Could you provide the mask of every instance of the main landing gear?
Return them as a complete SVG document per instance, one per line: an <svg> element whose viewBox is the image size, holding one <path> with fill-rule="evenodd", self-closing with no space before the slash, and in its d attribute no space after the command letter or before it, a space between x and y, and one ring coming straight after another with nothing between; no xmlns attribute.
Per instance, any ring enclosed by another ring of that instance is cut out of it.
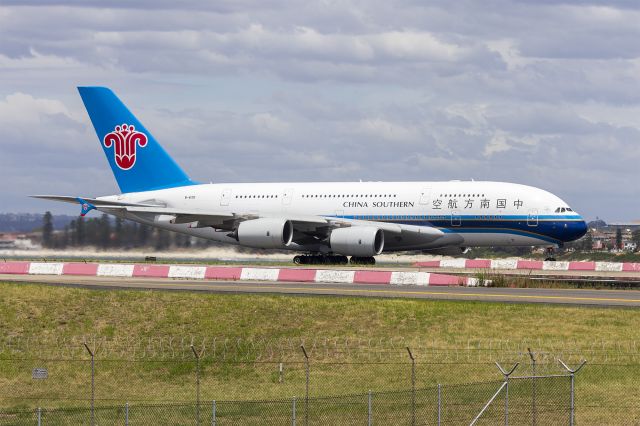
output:
<svg viewBox="0 0 640 426"><path fill-rule="evenodd" d="M314 254L312 255L298 255L293 258L293 262L298 265L346 265L350 263L353 265L375 265L375 257L360 257L352 256L349 262L348 256L338 255L334 255Z"/></svg>

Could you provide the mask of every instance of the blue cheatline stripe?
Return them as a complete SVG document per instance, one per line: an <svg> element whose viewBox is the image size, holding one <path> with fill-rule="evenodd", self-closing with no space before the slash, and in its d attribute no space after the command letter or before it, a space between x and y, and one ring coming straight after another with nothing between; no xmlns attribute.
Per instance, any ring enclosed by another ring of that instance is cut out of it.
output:
<svg viewBox="0 0 640 426"><path fill-rule="evenodd" d="M493 222L498 221L531 220L546 221L583 221L584 219L578 215L567 216L563 215L540 215L536 216L518 215L455 215L451 214L435 215L397 215L375 214L369 214L365 215L343 215L339 216L333 215L322 215L326 217L336 217L348 219L379 220L430 220L434 221L443 220L450 220L452 217L464 221L468 221L473 220Z"/></svg>
<svg viewBox="0 0 640 426"><path fill-rule="evenodd" d="M454 233L458 234L471 233L477 234L484 233L490 233L509 234L529 237L538 239L552 243L560 243L561 240L550 237L549 236L533 232L529 232L520 230L504 228L478 228L472 229L466 228L455 227L451 228L437 228L446 233Z"/></svg>
<svg viewBox="0 0 640 426"><path fill-rule="evenodd" d="M435 219L424 219L432 215L347 215L339 217L349 219L369 220L435 228L447 233L497 233L510 234L530 237L555 244L573 239L576 234L575 226L584 222L580 216L550 216L554 219L545 220L529 221L527 216L521 216L517 219L505 220L501 217L497 219L478 219L476 215L463 217L455 216L453 222L451 215L443 215ZM452 222L457 223L459 218L459 225L454 226ZM325 217L336 217L335 215Z"/></svg>

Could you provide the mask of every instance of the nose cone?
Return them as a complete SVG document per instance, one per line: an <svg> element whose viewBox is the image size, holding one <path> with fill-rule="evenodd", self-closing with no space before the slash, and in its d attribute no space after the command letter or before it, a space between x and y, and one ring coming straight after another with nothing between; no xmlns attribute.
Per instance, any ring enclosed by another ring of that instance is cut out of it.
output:
<svg viewBox="0 0 640 426"><path fill-rule="evenodd" d="M588 229L587 223L580 216L580 220L571 221L565 223L563 232L563 236L562 240L565 242L573 241L579 239L587 233Z"/></svg>

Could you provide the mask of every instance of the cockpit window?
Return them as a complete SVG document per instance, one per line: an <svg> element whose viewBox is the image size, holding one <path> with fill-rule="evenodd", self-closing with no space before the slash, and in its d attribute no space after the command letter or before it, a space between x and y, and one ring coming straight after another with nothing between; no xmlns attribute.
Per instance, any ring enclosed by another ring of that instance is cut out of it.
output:
<svg viewBox="0 0 640 426"><path fill-rule="evenodd" d="M567 207L558 207L555 211L555 213L568 212L572 212L573 210L571 208Z"/></svg>

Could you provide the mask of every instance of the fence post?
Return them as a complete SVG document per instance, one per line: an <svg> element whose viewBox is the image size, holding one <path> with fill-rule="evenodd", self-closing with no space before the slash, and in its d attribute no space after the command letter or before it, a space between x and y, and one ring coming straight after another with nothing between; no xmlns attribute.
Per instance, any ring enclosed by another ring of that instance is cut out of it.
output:
<svg viewBox="0 0 640 426"><path fill-rule="evenodd" d="M411 426L415 426L416 418L416 414L415 410L416 406L416 399L415 376L415 359L409 347L407 345L406 349L408 353L412 363L412 372L411 376L412 386L412 398L411 403L412 417Z"/></svg>
<svg viewBox="0 0 640 426"><path fill-rule="evenodd" d="M95 361L94 352L90 349L86 342L83 342L84 346L91 357L91 414L90 425L95 426L95 414L94 410L95 406L94 407L95 399Z"/></svg>
<svg viewBox="0 0 640 426"><path fill-rule="evenodd" d="M125 405L125 426L128 426L129 424L129 406L128 401Z"/></svg>
<svg viewBox="0 0 640 426"><path fill-rule="evenodd" d="M494 362L504 376L505 384L505 426L508 426L509 422L509 377L515 370L518 367L519 363L516 363L510 371L508 372L503 369L498 362Z"/></svg>
<svg viewBox="0 0 640 426"><path fill-rule="evenodd" d="M212 402L212 426L216 426L217 422L216 415L216 402L214 399Z"/></svg>
<svg viewBox="0 0 640 426"><path fill-rule="evenodd" d="M296 426L296 398L294 395L292 402L292 426Z"/></svg>
<svg viewBox="0 0 640 426"><path fill-rule="evenodd" d="M197 425L200 426L200 357L192 343L190 347L195 357L196 361L196 415Z"/></svg>
<svg viewBox="0 0 640 426"><path fill-rule="evenodd" d="M37 412L37 425L40 426L41 426L41 409L42 408L38 407Z"/></svg>
<svg viewBox="0 0 640 426"><path fill-rule="evenodd" d="M300 345L303 352L305 359L306 380L305 397L305 426L309 425L308 424L309 414L309 409L308 405L309 401L309 378L310 374L309 363L309 358L304 345Z"/></svg>
<svg viewBox="0 0 640 426"><path fill-rule="evenodd" d="M530 348L527 348L530 357L532 362L532 426L537 426L537 408L536 404L537 394L537 378L536 365L537 359L536 361L535 355Z"/></svg>
<svg viewBox="0 0 640 426"><path fill-rule="evenodd" d="M437 413L437 425L440 426L441 424L441 384L438 384L437 387L438 396L437 405L438 412Z"/></svg>
<svg viewBox="0 0 640 426"><path fill-rule="evenodd" d="M369 390L368 397L368 426L372 426L372 394L371 390Z"/></svg>
<svg viewBox="0 0 640 426"><path fill-rule="evenodd" d="M576 369L572 369L567 366L561 359L557 359L562 365L570 374L570 426L574 426L575 422L575 374L580 371L587 361L583 360L581 364Z"/></svg>

